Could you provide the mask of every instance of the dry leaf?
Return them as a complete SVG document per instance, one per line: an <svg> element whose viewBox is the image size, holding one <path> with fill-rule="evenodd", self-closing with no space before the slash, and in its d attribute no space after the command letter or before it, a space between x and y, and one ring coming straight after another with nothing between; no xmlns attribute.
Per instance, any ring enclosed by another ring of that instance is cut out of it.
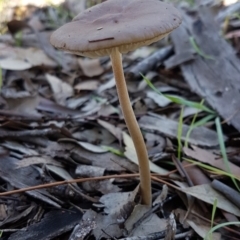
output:
<svg viewBox="0 0 240 240"><path fill-rule="evenodd" d="M120 141L122 140L122 130L120 128L116 127L108 122L98 119L99 120L97 120L100 125L106 129Z"/></svg>
<svg viewBox="0 0 240 240"><path fill-rule="evenodd" d="M123 139L125 146L125 150L124 154L129 160L138 165L138 161L137 156L133 142L131 138L127 133L123 132ZM157 173L162 175L166 175L170 172L158 166L150 161L149 162L150 166L150 170L155 173ZM178 176L174 174L170 176L176 176L174 177Z"/></svg>
<svg viewBox="0 0 240 240"><path fill-rule="evenodd" d="M35 156L37 157L32 157L24 158L20 161L17 163L17 167L15 168L20 168L29 166L37 164L50 164L61 167L64 166L61 163L51 158L47 157L39 157Z"/></svg>
<svg viewBox="0 0 240 240"><path fill-rule="evenodd" d="M157 105L161 107L165 107L169 104L173 102L167 98L163 95L161 95L153 91L147 91L146 96L154 101Z"/></svg>
<svg viewBox="0 0 240 240"><path fill-rule="evenodd" d="M78 144L87 150L95 153L104 153L108 151L108 150L105 149L100 146L94 145L90 143L78 141Z"/></svg>
<svg viewBox="0 0 240 240"><path fill-rule="evenodd" d="M191 157L199 161L204 163L209 164L212 166L228 172L228 169L226 169L226 166L223 160L220 156L216 155L215 155L209 151L199 148L195 146L192 146L193 150L189 148L184 147L183 149L185 154L189 157ZM228 164L230 168L231 173L235 175L236 177L240 178L240 168L236 165L230 162Z"/></svg>
<svg viewBox="0 0 240 240"><path fill-rule="evenodd" d="M145 129L154 130L162 133L174 138L177 138L178 128L179 123L176 121L172 120L168 118L161 117L159 114L158 117L144 116L140 118L139 123L140 126ZM218 139L217 133L216 132L205 127L201 126L193 129L188 139L189 142L196 145L206 146L209 147L216 146L219 144ZM182 141L186 140L186 136L190 126L183 124L182 127L182 132L181 139Z"/></svg>
<svg viewBox="0 0 240 240"><path fill-rule="evenodd" d="M100 63L100 59L91 59L83 58L85 59L79 58L78 57L78 62L80 66L83 71L84 74L88 77L92 77L101 75L104 71Z"/></svg>
<svg viewBox="0 0 240 240"><path fill-rule="evenodd" d="M35 48L29 48L25 49L21 48L17 48L16 51L17 57L20 59L25 60L32 66L41 66L56 67L57 65L56 63L45 54L43 50Z"/></svg>
<svg viewBox="0 0 240 240"><path fill-rule="evenodd" d="M20 59L8 58L4 58L6 59L0 59L0 66L2 69L11 70L19 71L22 70L30 69L33 66L30 63Z"/></svg>
<svg viewBox="0 0 240 240"><path fill-rule="evenodd" d="M240 215L240 209L239 209L233 204L224 196L220 193L212 188L210 184L202 184L204 185L200 185L192 187L185 188L181 189L181 191L186 193L212 205L213 205L215 200L217 199L217 207L224 210L225 211L233 214L239 217Z"/></svg>
<svg viewBox="0 0 240 240"><path fill-rule="evenodd" d="M178 216L180 223L184 225L183 226L184 228L188 228L190 225L196 233L202 238L204 238L211 228L211 224L208 222L203 220L203 218L200 218L195 215L190 213L187 215L187 211L186 211L182 209L178 209L174 210L175 215ZM212 235L212 240L220 240L221 238L221 234L219 233L214 232ZM197 214L202 215L202 211ZM186 217L186 215L187 216L187 220Z"/></svg>
<svg viewBox="0 0 240 240"><path fill-rule="evenodd" d="M81 185L83 189L87 192L99 192L103 194L116 193L121 191L121 190L117 185L113 184L114 179L105 179L107 180L89 181L83 182Z"/></svg>
<svg viewBox="0 0 240 240"><path fill-rule="evenodd" d="M67 83L64 82L60 79L53 75L47 74L45 76L47 80L50 85L54 95L55 100L58 104L63 105L65 106L65 102L67 98L73 95L73 91L72 86Z"/></svg>
<svg viewBox="0 0 240 240"><path fill-rule="evenodd" d="M78 91L87 90L92 91L97 89L99 85L99 81L95 80L91 80L87 81L81 82L74 86L74 89Z"/></svg>

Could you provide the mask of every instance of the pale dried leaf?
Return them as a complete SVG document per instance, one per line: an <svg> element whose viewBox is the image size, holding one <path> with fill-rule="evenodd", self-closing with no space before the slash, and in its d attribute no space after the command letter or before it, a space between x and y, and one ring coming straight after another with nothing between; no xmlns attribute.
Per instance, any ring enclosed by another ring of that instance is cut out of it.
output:
<svg viewBox="0 0 240 240"><path fill-rule="evenodd" d="M36 116L41 116L41 115L36 109L40 101L40 98L37 96L33 96L35 97L27 97L15 99L7 99L8 107L8 108L16 113L29 115Z"/></svg>
<svg viewBox="0 0 240 240"><path fill-rule="evenodd" d="M137 191L132 191L134 192L128 192L114 193L110 193L105 195L101 197L99 201L104 204L104 211L106 214L120 216L123 212L127 205L133 206L132 205L133 203L137 193ZM122 217L126 218L123 216L122 216Z"/></svg>
<svg viewBox="0 0 240 240"><path fill-rule="evenodd" d="M53 75L47 74L45 74L45 76L49 84L50 85L54 95L55 100L58 104L63 105L65 106L65 102L67 98L73 95L73 91L72 86L67 83L63 82L62 80L57 77Z"/></svg>
<svg viewBox="0 0 240 240"><path fill-rule="evenodd" d="M148 47L144 46L140 48L139 48L131 53L130 57L134 59L141 58L145 58L147 57L156 50L155 48L147 46Z"/></svg>
<svg viewBox="0 0 240 240"><path fill-rule="evenodd" d="M17 48L16 50L17 56L20 59L25 60L32 66L41 66L56 67L57 65L56 63L45 54L43 50L35 48L29 48L25 49L21 48Z"/></svg>
<svg viewBox="0 0 240 240"><path fill-rule="evenodd" d="M120 128L116 127L108 122L98 119L99 120L97 120L100 125L106 129L120 141L122 140L122 130Z"/></svg>
<svg viewBox="0 0 240 240"><path fill-rule="evenodd" d="M17 70L19 71L29 69L33 66L30 63L20 59L8 58L4 58L6 59L0 59L0 67L3 69L10 70L14 70L16 71Z"/></svg>
<svg viewBox="0 0 240 240"><path fill-rule="evenodd" d="M38 154L38 152L34 150L29 148L30 147L26 147L19 143L12 141L6 141L0 145L3 146L10 150L16 151L22 153L20 154L24 154L26 156L37 156Z"/></svg>
<svg viewBox="0 0 240 240"><path fill-rule="evenodd" d="M78 57L78 61L79 65L83 71L84 74L88 77L92 77L101 75L104 71L100 63L100 59L99 58L93 59L83 58L85 59L79 58Z"/></svg>
<svg viewBox="0 0 240 240"><path fill-rule="evenodd" d="M46 168L53 173L65 180L70 180L74 179L72 177L64 168L56 166L50 165L46 165ZM77 184L75 183L71 183L76 187L77 187Z"/></svg>
<svg viewBox="0 0 240 240"><path fill-rule="evenodd" d="M172 101L167 98L163 95L161 95L153 91L147 91L146 96L154 101L157 105L161 107L165 107L171 103Z"/></svg>
<svg viewBox="0 0 240 240"><path fill-rule="evenodd" d="M100 146L94 145L90 143L80 141L76 142L85 149L92 152L97 153L104 153L108 151L108 150L105 149Z"/></svg>
<svg viewBox="0 0 240 240"><path fill-rule="evenodd" d="M193 107L184 107L183 112L183 116L184 118L195 114L200 114L198 113L203 112L201 110Z"/></svg>
<svg viewBox="0 0 240 240"><path fill-rule="evenodd" d="M207 233L210 231L211 227L212 226L208 226L201 224L194 222L196 221L186 220L188 223L198 235L204 239L205 236L206 238ZM213 232L211 236L211 240L221 240L222 238L221 239L221 234L217 232Z"/></svg>
<svg viewBox="0 0 240 240"><path fill-rule="evenodd" d="M165 202L163 201L166 200L168 193L168 187L165 183L162 188L162 189L161 193L157 196L153 203L153 206L157 205L157 204Z"/></svg>
<svg viewBox="0 0 240 240"><path fill-rule="evenodd" d="M142 223L135 228L132 233L133 236L146 236L146 235L158 232L163 231L166 229L167 222L166 219L162 219L157 216L157 214L153 213L149 216L149 217L145 219Z"/></svg>
<svg viewBox="0 0 240 240"><path fill-rule="evenodd" d="M141 205L139 204L135 206L131 214L124 224L125 225L125 229L129 232L131 232L133 229L136 222L144 216L144 214L146 214L151 208L152 207L145 205Z"/></svg>
<svg viewBox="0 0 240 240"><path fill-rule="evenodd" d="M100 86L97 91L97 93L99 93L103 92L108 89L112 88L116 85L115 82L115 78L111 78L110 80L105 83L104 83L101 85Z"/></svg>
<svg viewBox="0 0 240 240"><path fill-rule="evenodd" d="M116 218L116 216L110 215L104 215L100 213L97 215L96 222L96 227L92 232L96 239L97 239L109 238L109 236L114 237L118 239L123 234L122 231L124 230L120 229L119 224ZM101 230L103 230L109 235L107 235Z"/></svg>
<svg viewBox="0 0 240 240"><path fill-rule="evenodd" d="M74 86L74 89L78 91L89 90L89 91L93 91L97 89L99 85L99 81L95 80L91 80L87 81L81 82Z"/></svg>
<svg viewBox="0 0 240 240"><path fill-rule="evenodd" d="M210 184L202 184L204 185L200 185L192 187L181 189L181 191L182 191L201 200L210 204L213 205L215 200L217 199L217 207L225 211L233 214L239 217L240 215L240 209L239 209L233 204L224 196L220 193L212 188Z"/></svg>
<svg viewBox="0 0 240 240"><path fill-rule="evenodd" d="M117 114L115 113L119 114L119 110L111 105L109 104L103 104L98 112L98 116L102 116L107 117L111 115L112 114Z"/></svg>

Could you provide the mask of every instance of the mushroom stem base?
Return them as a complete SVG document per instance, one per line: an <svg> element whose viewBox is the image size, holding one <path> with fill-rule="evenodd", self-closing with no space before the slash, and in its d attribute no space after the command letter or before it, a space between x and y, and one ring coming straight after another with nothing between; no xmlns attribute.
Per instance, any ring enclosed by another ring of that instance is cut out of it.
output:
<svg viewBox="0 0 240 240"><path fill-rule="evenodd" d="M119 100L123 115L130 134L132 138L134 144L138 159L139 164L140 182L140 186L143 204L150 205L152 204L151 181L149 165L148 155L145 143L141 132L134 113L131 104L124 75L122 64L122 56L118 49L119 48L114 48L111 53L110 57L111 57L113 71L114 73Z"/></svg>

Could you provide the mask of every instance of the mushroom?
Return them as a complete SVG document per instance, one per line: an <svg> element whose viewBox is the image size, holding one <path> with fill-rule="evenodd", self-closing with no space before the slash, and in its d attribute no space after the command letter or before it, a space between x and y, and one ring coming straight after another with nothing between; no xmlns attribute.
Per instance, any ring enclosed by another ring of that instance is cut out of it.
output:
<svg viewBox="0 0 240 240"><path fill-rule="evenodd" d="M126 53L134 50L142 46L151 44L163 38L180 25L181 21L180 13L173 6L157 0L109 0L85 10L75 17L71 22L64 25L55 31L52 35L50 39L51 44L55 47L77 55L93 58L109 55L111 59L113 71L115 78L118 95L123 115L128 129L133 141L137 155L139 164L140 180L140 188L143 204L150 205L152 200L151 189L151 182L148 155L143 137L139 127L131 105L123 72L122 61L122 53Z"/></svg>

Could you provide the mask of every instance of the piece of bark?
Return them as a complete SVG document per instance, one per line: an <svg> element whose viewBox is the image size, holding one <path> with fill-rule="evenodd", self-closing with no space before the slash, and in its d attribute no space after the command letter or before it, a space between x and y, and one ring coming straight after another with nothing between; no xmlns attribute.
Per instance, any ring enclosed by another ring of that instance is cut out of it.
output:
<svg viewBox="0 0 240 240"><path fill-rule="evenodd" d="M1 158L0 165L0 178L11 184L11 186L15 187L16 188L24 188L32 186L36 186L42 184L42 182L39 178L39 173L34 169L30 166L18 169L17 168L17 163L20 161L15 158L9 156L5 156ZM39 189L37 190L27 191L26 194L37 199L42 201L56 208L61 208L61 204L60 206L59 203L62 204L63 202L56 198L52 195L45 190L47 189Z"/></svg>
<svg viewBox="0 0 240 240"><path fill-rule="evenodd" d="M233 203L238 207L240 208L240 193L236 191L228 186L217 180L213 180L213 182L211 184L214 189L220 192Z"/></svg>
<svg viewBox="0 0 240 240"><path fill-rule="evenodd" d="M165 67L168 69L170 69L189 61L194 60L195 57L194 56L193 51L190 50L190 51L181 52L180 54L176 54L171 57L165 61L164 62Z"/></svg>
<svg viewBox="0 0 240 240"><path fill-rule="evenodd" d="M195 60L181 64L182 73L186 81L189 85L191 89L203 98L205 98L210 105L214 109L226 120L233 125L236 129L240 131L240 106L239 108L240 97L239 93L240 87L240 61L237 57L234 50L219 34L220 28L215 23L209 9L203 6L198 8L198 12L189 14L183 11L183 22L181 26L171 34L171 35L175 48L176 55L194 48L190 42L190 37L192 37L204 56L199 56L201 55L196 53Z"/></svg>
<svg viewBox="0 0 240 240"><path fill-rule="evenodd" d="M167 46L163 48L162 48L151 55L145 59L144 59L132 67L126 74L126 79L129 80L135 79L139 77L141 77L140 73L144 75L145 74L149 71L158 66L171 54L173 50L172 46Z"/></svg>
<svg viewBox="0 0 240 240"><path fill-rule="evenodd" d="M47 240L52 239L62 234L71 230L76 224L80 222L82 217L82 213L79 211L75 209L70 209L72 210L55 210L50 212L45 215L43 219L39 222L34 224L27 227L27 231L19 231L11 235L8 240L30 240L34 239L39 240Z"/></svg>

